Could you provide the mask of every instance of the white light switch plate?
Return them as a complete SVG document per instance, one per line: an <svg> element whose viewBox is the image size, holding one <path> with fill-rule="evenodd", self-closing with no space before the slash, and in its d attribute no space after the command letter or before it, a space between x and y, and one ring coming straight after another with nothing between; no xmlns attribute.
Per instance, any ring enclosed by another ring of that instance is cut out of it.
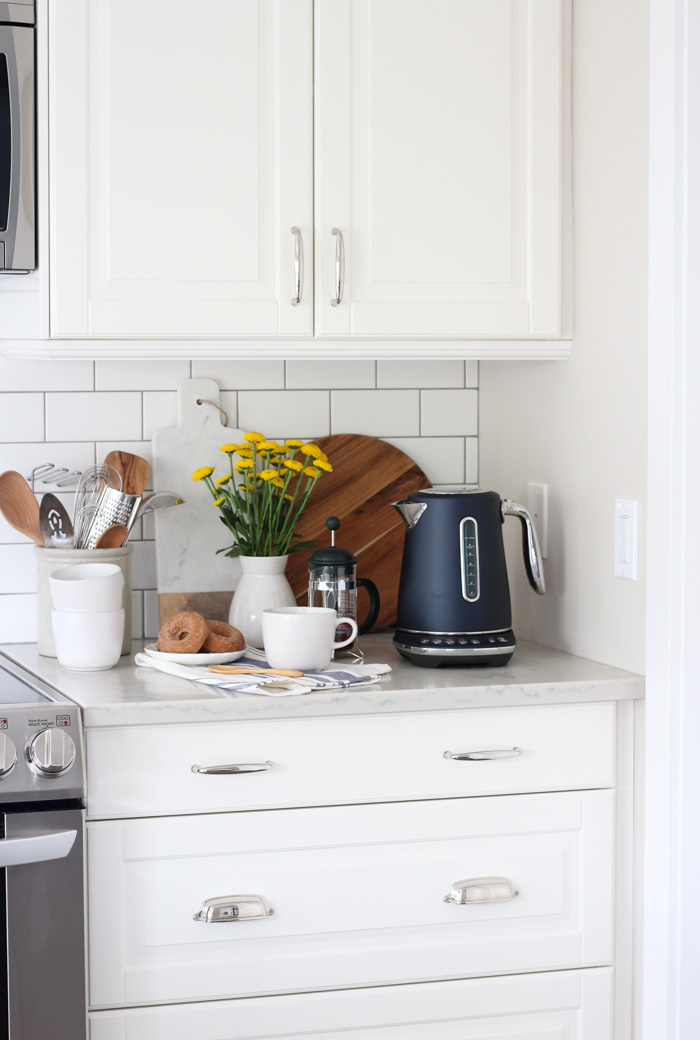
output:
<svg viewBox="0 0 700 1040"><path fill-rule="evenodd" d="M541 554L544 559L548 559L548 485L530 482L528 486L528 509L536 532Z"/></svg>
<svg viewBox="0 0 700 1040"><path fill-rule="evenodd" d="M615 499L615 555L614 572L616 576L627 579L637 581L639 576L639 565L638 504L637 500Z"/></svg>

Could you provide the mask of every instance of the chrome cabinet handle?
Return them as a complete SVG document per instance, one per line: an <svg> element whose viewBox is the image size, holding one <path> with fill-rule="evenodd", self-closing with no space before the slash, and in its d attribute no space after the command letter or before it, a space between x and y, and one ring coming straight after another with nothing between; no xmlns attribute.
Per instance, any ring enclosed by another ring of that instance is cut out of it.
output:
<svg viewBox="0 0 700 1040"><path fill-rule="evenodd" d="M445 751L443 757L447 759L463 761L485 761L498 759L518 757L521 753L521 748L515 747L509 750L500 750L478 751L458 753Z"/></svg>
<svg viewBox="0 0 700 1040"><path fill-rule="evenodd" d="M290 231L295 237L294 262L294 277L295 295L290 301L292 306L296 306L301 302L303 291L304 269L304 262L303 243L301 231L297 226L293 226Z"/></svg>
<svg viewBox="0 0 700 1040"><path fill-rule="evenodd" d="M517 897L519 893L508 878L502 877L483 877L457 881L453 883L448 894L444 898L444 902L452 904L470 904L503 901Z"/></svg>
<svg viewBox="0 0 700 1040"><path fill-rule="evenodd" d="M194 921L206 923L224 923L247 920L255 920L262 919L273 914L274 910L261 895L232 895L203 900L199 910L193 917Z"/></svg>
<svg viewBox="0 0 700 1040"><path fill-rule="evenodd" d="M226 764L214 766L201 766L196 764L191 767L191 771L195 773L210 775L228 775L260 772L268 770L273 767L273 762L269 761L263 763L243 764Z"/></svg>
<svg viewBox="0 0 700 1040"><path fill-rule="evenodd" d="M343 234L339 228L333 226L332 233L336 238L335 269L335 298L331 300L331 306L336 307L341 303L344 289L345 269L345 255Z"/></svg>

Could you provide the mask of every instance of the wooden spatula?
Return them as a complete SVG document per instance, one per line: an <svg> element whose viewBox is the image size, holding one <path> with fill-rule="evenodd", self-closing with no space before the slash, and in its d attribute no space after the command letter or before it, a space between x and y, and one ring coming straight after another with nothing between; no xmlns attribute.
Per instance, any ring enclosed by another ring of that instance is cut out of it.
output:
<svg viewBox="0 0 700 1040"><path fill-rule="evenodd" d="M40 507L29 485L22 475L15 471L5 471L0 476L0 510L7 521L14 529L27 536L38 545L43 545L40 527Z"/></svg>
<svg viewBox="0 0 700 1040"><path fill-rule="evenodd" d="M229 674L256 674L271 675L297 678L304 676L303 672L295 670L267 669L263 669L239 667L224 665L215 665L213 666L208 666L208 670L218 673Z"/></svg>
<svg viewBox="0 0 700 1040"><path fill-rule="evenodd" d="M122 524L113 524L104 531L95 544L95 549L108 549L120 547L124 544L128 534L126 526Z"/></svg>
<svg viewBox="0 0 700 1040"><path fill-rule="evenodd" d="M150 476L150 464L142 458L128 452L116 451L110 451L104 459L105 464L111 466L119 473L122 480L122 485L121 489L124 493L132 495L142 495L148 483Z"/></svg>

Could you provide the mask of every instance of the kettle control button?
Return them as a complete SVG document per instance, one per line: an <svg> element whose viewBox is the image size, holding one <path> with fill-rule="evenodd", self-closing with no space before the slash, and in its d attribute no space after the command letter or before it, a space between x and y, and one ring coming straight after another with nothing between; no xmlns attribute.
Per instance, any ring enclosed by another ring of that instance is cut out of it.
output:
<svg viewBox="0 0 700 1040"><path fill-rule="evenodd" d="M455 641L454 639L444 639L445 645L454 645Z"/></svg>
<svg viewBox="0 0 700 1040"><path fill-rule="evenodd" d="M442 645L442 639L436 638L434 639L433 640L433 645L439 646L437 645Z"/></svg>
<svg viewBox="0 0 700 1040"><path fill-rule="evenodd" d="M471 639L471 644L474 645L480 645L481 641L478 639Z"/></svg>
<svg viewBox="0 0 700 1040"><path fill-rule="evenodd" d="M464 639L459 639L458 641L459 645L464 646L468 644L468 640Z"/></svg>
<svg viewBox="0 0 700 1040"><path fill-rule="evenodd" d="M509 641L504 637L500 636L497 641L500 643L506 643Z"/></svg>
<svg viewBox="0 0 700 1040"><path fill-rule="evenodd" d="M424 638L420 640L420 642L422 645L426 645L430 644L431 640L427 638Z"/></svg>
<svg viewBox="0 0 700 1040"><path fill-rule="evenodd" d="M496 642L496 640L494 638L490 637L488 641L490 645L491 644L495 644Z"/></svg>

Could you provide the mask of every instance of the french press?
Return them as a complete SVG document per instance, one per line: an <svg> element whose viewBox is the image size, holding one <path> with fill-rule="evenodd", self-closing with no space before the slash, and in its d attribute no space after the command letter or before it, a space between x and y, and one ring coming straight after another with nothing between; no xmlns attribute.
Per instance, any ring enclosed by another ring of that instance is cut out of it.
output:
<svg viewBox="0 0 700 1040"><path fill-rule="evenodd" d="M308 562L309 573L308 606L335 608L339 621L336 639L341 640L348 637L352 631L351 626L342 624L342 618L351 618L357 621L357 589L364 586L367 590L371 601L368 616L359 627L359 634L368 633L378 618L380 606L379 594L375 584L370 579L356 577L357 560L351 550L335 546L335 533L341 525L338 517L329 517L325 523L331 534L331 545L317 549ZM363 660L363 654L359 646L359 642L356 638L352 644L335 653L339 656L346 654L357 660Z"/></svg>

